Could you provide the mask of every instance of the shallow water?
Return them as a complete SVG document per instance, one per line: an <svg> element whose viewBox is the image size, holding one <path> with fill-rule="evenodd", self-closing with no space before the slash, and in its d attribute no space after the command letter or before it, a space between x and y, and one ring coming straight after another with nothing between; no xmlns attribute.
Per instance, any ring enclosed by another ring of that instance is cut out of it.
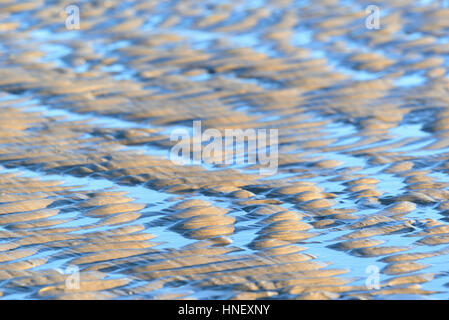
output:
<svg viewBox="0 0 449 320"><path fill-rule="evenodd" d="M366 299L449 299L447 265L449 230L447 214L449 208L448 171L449 142L447 18L449 11L439 7L437 1L379 1L381 29L365 29L365 2L361 1L144 1L80 1L80 30L66 30L63 1L45 1L27 4L0 1L3 16L0 22L0 224L0 291L4 299ZM194 120L202 120L203 128L274 128L279 130L279 165L277 174L267 177L259 175L259 166L248 164L215 165L197 161L185 166L170 162L171 134L176 128L191 131ZM79 267L81 282L77 289L66 287L64 270L71 266ZM365 285L373 267L379 271L380 289L371 289Z"/></svg>

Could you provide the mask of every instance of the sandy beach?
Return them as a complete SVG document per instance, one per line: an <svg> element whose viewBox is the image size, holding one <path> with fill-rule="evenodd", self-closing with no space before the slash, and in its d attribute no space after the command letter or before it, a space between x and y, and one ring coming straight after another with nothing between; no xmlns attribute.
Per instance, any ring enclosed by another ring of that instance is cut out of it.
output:
<svg viewBox="0 0 449 320"><path fill-rule="evenodd" d="M449 7L442 1L389 0L385 1L291 0L136 0L132 1L0 0L0 299L438 299L449 299L449 212ZM241 132L248 138L233 144Z"/></svg>

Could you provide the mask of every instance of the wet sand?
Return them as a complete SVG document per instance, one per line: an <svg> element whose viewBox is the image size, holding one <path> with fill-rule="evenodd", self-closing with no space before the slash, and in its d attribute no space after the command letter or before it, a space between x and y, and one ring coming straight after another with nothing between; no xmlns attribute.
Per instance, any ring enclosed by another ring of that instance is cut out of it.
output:
<svg viewBox="0 0 449 320"><path fill-rule="evenodd" d="M0 294L7 299L449 299L447 264L449 253L449 128L448 29L449 9L430 1L379 1L381 15L379 31L365 28L365 1L242 1L143 1L80 1L80 30L67 30L65 9L71 1L0 1ZM276 176L259 176L259 165L175 165L169 158L172 129L191 128L194 120L201 120L204 128L279 129L279 167ZM66 285L71 266L80 270L78 288ZM365 286L371 270L379 270L379 289Z"/></svg>

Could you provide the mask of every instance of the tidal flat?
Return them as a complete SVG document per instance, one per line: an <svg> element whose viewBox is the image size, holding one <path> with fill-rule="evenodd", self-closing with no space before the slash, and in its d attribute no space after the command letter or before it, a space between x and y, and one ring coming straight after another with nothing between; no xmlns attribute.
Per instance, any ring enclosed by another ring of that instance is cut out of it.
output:
<svg viewBox="0 0 449 320"><path fill-rule="evenodd" d="M367 1L345 0L96 0L88 1L52 0L0 1L0 299L445 299L449 299L449 59L449 6L442 1L377 0L378 17L367 11ZM198 120L204 130L277 130L276 174L260 175L261 163L213 161L234 155L234 145L222 143L223 153L211 152L196 162L176 163L169 157L177 142L171 138L174 130L189 132Z"/></svg>

